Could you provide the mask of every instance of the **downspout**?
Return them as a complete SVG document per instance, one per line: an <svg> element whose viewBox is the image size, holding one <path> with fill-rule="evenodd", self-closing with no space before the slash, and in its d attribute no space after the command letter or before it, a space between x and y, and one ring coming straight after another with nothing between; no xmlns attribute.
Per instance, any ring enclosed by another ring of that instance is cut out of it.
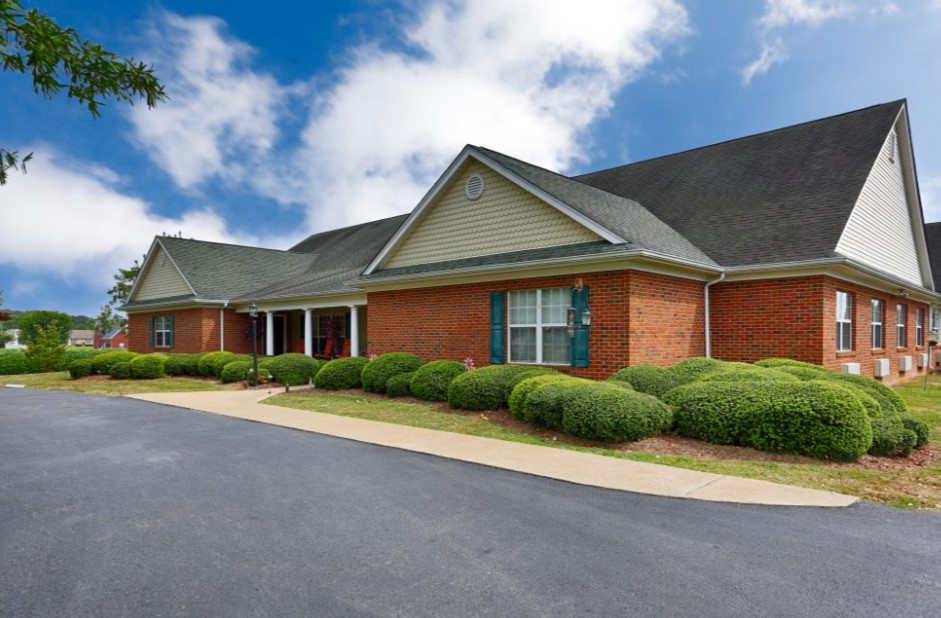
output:
<svg viewBox="0 0 941 618"><path fill-rule="evenodd" d="M717 279L709 282L705 285L704 292L705 335L705 358L711 358L711 335L710 312L710 287L724 280L726 276L726 272L722 272Z"/></svg>
<svg viewBox="0 0 941 618"><path fill-rule="evenodd" d="M223 307L220 310L220 351L224 351L224 329L225 325L224 312L225 309L228 305L228 301L224 301Z"/></svg>

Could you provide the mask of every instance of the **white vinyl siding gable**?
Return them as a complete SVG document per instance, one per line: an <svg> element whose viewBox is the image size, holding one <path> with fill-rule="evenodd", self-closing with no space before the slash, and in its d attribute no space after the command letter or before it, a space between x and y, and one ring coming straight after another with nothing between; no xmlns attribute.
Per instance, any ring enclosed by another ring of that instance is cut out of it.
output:
<svg viewBox="0 0 941 618"><path fill-rule="evenodd" d="M902 145L893 130L887 139L865 184L836 249L842 255L887 272L915 285L922 285L923 281L903 172L903 162L900 150Z"/></svg>
<svg viewBox="0 0 941 618"><path fill-rule="evenodd" d="M190 287L161 247L158 245L147 269L143 276L140 286L132 300L140 301L188 295L193 293Z"/></svg>
<svg viewBox="0 0 941 618"><path fill-rule="evenodd" d="M469 161L459 169L397 248L385 261L383 268L393 268L524 250L589 242L601 240L600 236L484 165ZM478 174L484 179L484 190L478 199L470 200L465 193L466 180L473 174Z"/></svg>

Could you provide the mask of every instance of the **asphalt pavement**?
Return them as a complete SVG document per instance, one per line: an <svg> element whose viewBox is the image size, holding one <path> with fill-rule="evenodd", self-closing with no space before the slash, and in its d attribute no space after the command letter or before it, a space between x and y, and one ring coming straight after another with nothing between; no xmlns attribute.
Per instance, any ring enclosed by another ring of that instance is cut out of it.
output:
<svg viewBox="0 0 941 618"><path fill-rule="evenodd" d="M941 607L941 516L862 503L839 509L754 506L668 498L582 486L469 463L129 399L0 388L0 616L699 616L937 616Z"/></svg>

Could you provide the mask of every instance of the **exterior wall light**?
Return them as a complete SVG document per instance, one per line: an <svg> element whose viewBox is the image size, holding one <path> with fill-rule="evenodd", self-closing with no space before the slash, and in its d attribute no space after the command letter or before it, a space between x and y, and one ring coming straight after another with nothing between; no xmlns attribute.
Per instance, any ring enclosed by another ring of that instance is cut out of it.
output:
<svg viewBox="0 0 941 618"><path fill-rule="evenodd" d="M256 303L253 302L248 306L249 316L253 319L257 318L258 312L258 307Z"/></svg>
<svg viewBox="0 0 941 618"><path fill-rule="evenodd" d="M589 309L585 309L581 315L581 321L582 325L588 327L591 323L591 313Z"/></svg>

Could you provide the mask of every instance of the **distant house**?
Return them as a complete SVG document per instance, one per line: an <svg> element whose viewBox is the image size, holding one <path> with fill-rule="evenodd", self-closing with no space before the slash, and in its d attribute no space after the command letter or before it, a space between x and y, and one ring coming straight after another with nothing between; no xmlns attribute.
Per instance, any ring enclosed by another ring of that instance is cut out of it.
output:
<svg viewBox="0 0 941 618"><path fill-rule="evenodd" d="M483 147L466 146L410 214L317 234L284 251L164 237L154 239L127 303L131 350L194 352L223 349L246 353L252 350L250 305L259 308L257 349L268 354L295 350L318 355L339 337L352 355L410 351L428 360L473 358L476 363L549 365L578 376L604 379L622 366L649 363L666 365L695 355L742 361L785 356L892 382L924 373L941 300L929 256L905 101L894 102L581 176L567 177Z"/></svg>
<svg viewBox="0 0 941 618"><path fill-rule="evenodd" d="M81 329L71 330L68 341L68 345L73 346L93 346L94 344L95 331L93 330Z"/></svg>
<svg viewBox="0 0 941 618"><path fill-rule="evenodd" d="M94 348L105 348L124 349L128 347L127 335L125 327L118 326L103 334L96 331L94 333Z"/></svg>
<svg viewBox="0 0 941 618"><path fill-rule="evenodd" d="M4 332L13 337L12 341L6 343L4 347L7 349L24 349L28 346L19 342L20 329L10 329Z"/></svg>

